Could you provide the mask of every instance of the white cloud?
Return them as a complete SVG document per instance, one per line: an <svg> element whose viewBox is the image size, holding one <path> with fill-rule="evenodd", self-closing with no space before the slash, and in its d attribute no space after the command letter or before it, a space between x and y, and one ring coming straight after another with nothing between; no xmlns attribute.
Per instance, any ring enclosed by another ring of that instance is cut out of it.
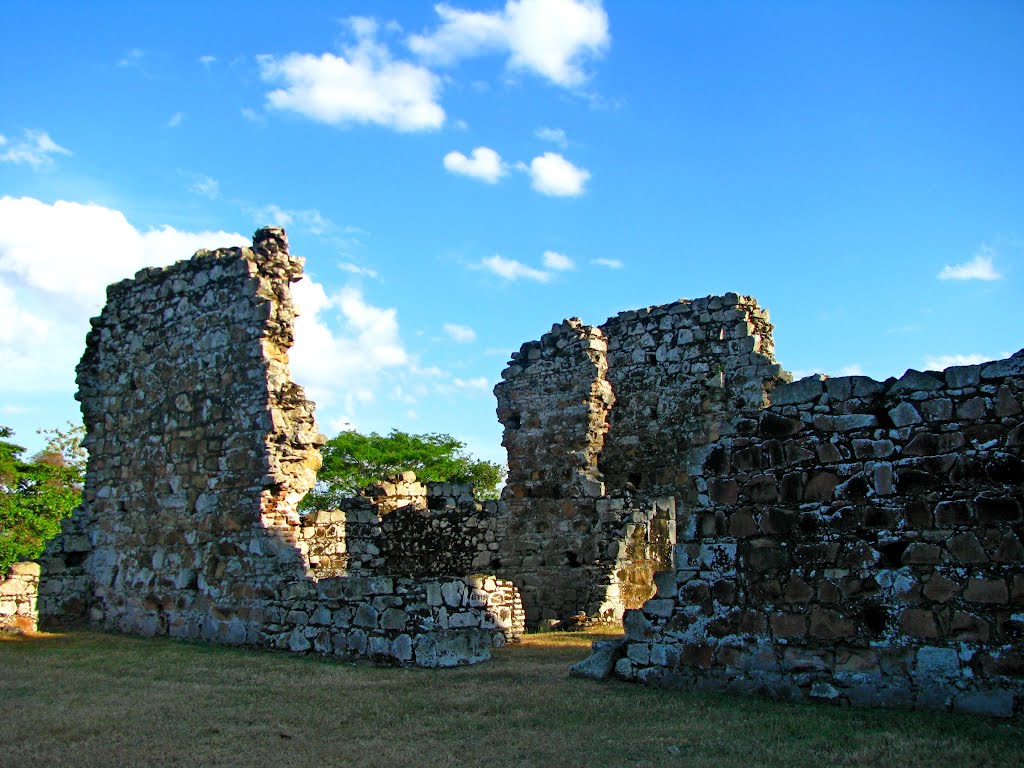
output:
<svg viewBox="0 0 1024 768"><path fill-rule="evenodd" d="M282 87L268 93L266 97L268 108L295 112L313 120L335 125L366 123L382 125L401 131L414 131L440 128L446 116L437 100L442 80L427 69L407 62L393 60L386 46L376 41L377 25L372 19L349 19L356 43L344 48L341 56L326 52L320 55L291 53L282 57L259 56L262 78L269 83L284 83Z"/></svg>
<svg viewBox="0 0 1024 768"><path fill-rule="evenodd" d="M347 287L329 296L322 285L308 276L292 286L293 297L299 311L295 327L295 344L290 353L291 369L295 380L307 388L311 398L320 406L338 406L339 393L345 410L351 414L359 404L375 401L382 377L391 370L408 366L413 362L401 342L396 309L376 307L367 303L359 289Z"/></svg>
<svg viewBox="0 0 1024 768"><path fill-rule="evenodd" d="M211 199L216 199L219 195L219 184L217 180L207 175L196 174L190 177L194 180L189 187L190 191L207 197Z"/></svg>
<svg viewBox="0 0 1024 768"><path fill-rule="evenodd" d="M174 128L180 126L185 116L181 111L173 113L169 119L167 123L167 127Z"/></svg>
<svg viewBox="0 0 1024 768"><path fill-rule="evenodd" d="M364 276L374 279L378 278L378 274L377 271L370 268L364 267L348 262L341 262L336 265L341 270L352 274Z"/></svg>
<svg viewBox="0 0 1024 768"><path fill-rule="evenodd" d="M543 265L549 269L560 271L571 270L575 268L575 263L571 258L563 254L553 251L548 250L543 253Z"/></svg>
<svg viewBox="0 0 1024 768"><path fill-rule="evenodd" d="M264 116L260 113L253 109L248 107L243 107L240 112L243 118L249 122L258 124L265 122Z"/></svg>
<svg viewBox="0 0 1024 768"><path fill-rule="evenodd" d="M271 225L285 227L295 225L310 233L319 235L334 229L335 225L317 209L285 209L274 203L270 203L259 207L249 209L249 213L255 223L261 226Z"/></svg>
<svg viewBox="0 0 1024 768"><path fill-rule="evenodd" d="M541 127L534 131L534 136L544 141L551 142L563 148L567 147L568 143L566 134L564 130L559 128Z"/></svg>
<svg viewBox="0 0 1024 768"><path fill-rule="evenodd" d="M490 392L492 388L488 379L482 376L465 380L455 376L452 381L453 386L458 389L469 390L474 390Z"/></svg>
<svg viewBox="0 0 1024 768"><path fill-rule="evenodd" d="M617 259L601 258L596 258L591 263L611 269L621 269L624 265L622 261Z"/></svg>
<svg viewBox="0 0 1024 768"><path fill-rule="evenodd" d="M0 391L74 391L74 369L83 349L90 316L97 314L105 301L105 286L131 276L144 266L163 266L191 256L196 249L250 244L249 237L221 231L185 232L167 226L142 232L129 223L121 212L96 205L59 201L51 205L32 198L0 197L0 358L5 362L5 375L0 382Z"/></svg>
<svg viewBox="0 0 1024 768"><path fill-rule="evenodd" d="M473 149L470 158L458 151L451 151L443 157L443 164L445 169L452 173L476 178L491 184L496 183L506 172L506 166L497 152L490 148L481 146Z"/></svg>
<svg viewBox="0 0 1024 768"><path fill-rule="evenodd" d="M208 68L213 64L217 62L217 57L210 55L202 55L196 60L200 63L205 67Z"/></svg>
<svg viewBox="0 0 1024 768"><path fill-rule="evenodd" d="M546 152L542 155L534 158L527 169L530 174L533 188L540 193L551 196L578 196L583 194L586 181L591 177L590 172L574 165L558 153Z"/></svg>
<svg viewBox="0 0 1024 768"><path fill-rule="evenodd" d="M992 258L994 251L990 248L984 245L972 260L958 265L945 265L938 275L938 279L949 280L974 280L993 281L1001 279L1002 275L995 270Z"/></svg>
<svg viewBox="0 0 1024 768"><path fill-rule="evenodd" d="M547 282L551 277L550 273L527 266L514 259L507 259L499 255L483 259L477 268L483 268L507 280L516 280L522 278L543 282Z"/></svg>
<svg viewBox="0 0 1024 768"><path fill-rule="evenodd" d="M474 329L468 326L446 322L443 326L444 333L452 340L461 343L468 343L476 340L476 333Z"/></svg>
<svg viewBox="0 0 1024 768"><path fill-rule="evenodd" d="M582 84L587 78L583 63L602 54L610 42L607 16L599 0L508 0L503 10L495 12L466 11L441 3L434 7L441 20L441 26L429 34L409 36L408 45L412 51L432 63L451 65L462 59L492 52L508 55L508 69L535 73L560 86L571 87Z"/></svg>
<svg viewBox="0 0 1024 768"><path fill-rule="evenodd" d="M13 141L0 134L0 163L27 164L37 169L51 164L55 155L72 155L71 151L55 143L46 132L34 130L24 130L21 141Z"/></svg>
<svg viewBox="0 0 1024 768"><path fill-rule="evenodd" d="M983 354L973 353L965 354L931 355L923 359L923 368L926 370L941 371L952 366L960 366L975 365L989 361L994 358Z"/></svg>

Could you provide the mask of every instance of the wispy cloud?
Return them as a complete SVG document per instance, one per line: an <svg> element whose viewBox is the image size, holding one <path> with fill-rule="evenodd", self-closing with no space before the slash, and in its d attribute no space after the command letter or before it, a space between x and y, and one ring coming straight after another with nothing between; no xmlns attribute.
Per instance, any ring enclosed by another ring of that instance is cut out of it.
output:
<svg viewBox="0 0 1024 768"><path fill-rule="evenodd" d="M368 277L372 279L376 279L380 276L377 271L368 267L364 267L348 262L341 262L336 265L341 270L353 274Z"/></svg>
<svg viewBox="0 0 1024 768"><path fill-rule="evenodd" d="M254 222L261 225L269 224L284 227L295 225L312 234L320 235L335 230L335 224L317 209L285 209L274 203L268 204L248 209Z"/></svg>
<svg viewBox="0 0 1024 768"><path fill-rule="evenodd" d="M975 365L992 360L992 356L976 353L960 354L931 355L924 358L923 363L924 370L942 371L951 366L962 366Z"/></svg>
<svg viewBox="0 0 1024 768"><path fill-rule="evenodd" d="M197 61L205 67L208 68L218 61L217 57L210 55L203 55L198 57Z"/></svg>
<svg viewBox="0 0 1024 768"><path fill-rule="evenodd" d="M359 123L380 125L400 131L416 131L438 129L445 121L445 112L437 101L442 81L428 69L408 62L394 60L386 46L377 40L378 23L372 19L351 17L348 21L355 42L343 48L341 55L292 53L282 57L262 56L258 58L263 81L283 85L267 94L266 102L269 109L294 112L313 120L334 125Z"/></svg>
<svg viewBox="0 0 1024 768"><path fill-rule="evenodd" d="M575 262L570 257L555 251L548 250L543 253L543 263L546 268L558 271L565 271L575 269Z"/></svg>
<svg viewBox="0 0 1024 768"><path fill-rule="evenodd" d="M996 271L993 262L994 249L984 245L970 261L955 265L947 265L938 273L938 278L944 280L974 280L993 281L1001 279L1002 275Z"/></svg>
<svg viewBox="0 0 1024 768"><path fill-rule="evenodd" d="M490 381L485 377L481 376L468 379L463 379L455 376L452 380L452 385L458 389L467 390L472 390L486 392L490 392L492 387Z"/></svg>
<svg viewBox="0 0 1024 768"><path fill-rule="evenodd" d="M607 16L599 0L508 0L501 11L487 12L462 10L443 3L434 6L442 22L438 28L425 34L409 36L408 47L425 60L440 65L452 65L463 59L490 53L506 55L508 69L536 74L560 86L577 87L587 80L585 64L603 54L610 42Z"/></svg>
<svg viewBox="0 0 1024 768"><path fill-rule="evenodd" d="M185 117L184 113L179 111L171 115L167 122L167 126L171 128L175 128L180 126Z"/></svg>
<svg viewBox="0 0 1024 768"><path fill-rule="evenodd" d="M446 323L441 327L450 340L460 343L469 343L475 341L477 337L475 330L468 326L452 323Z"/></svg>
<svg viewBox="0 0 1024 768"><path fill-rule="evenodd" d="M624 263L620 260L607 258L598 258L591 261L591 263L611 269L620 269L624 267Z"/></svg>
<svg viewBox="0 0 1024 768"><path fill-rule="evenodd" d="M192 180L189 186L189 191L206 197L210 199L216 199L220 194L219 182L215 179L207 175L201 174L184 174Z"/></svg>
<svg viewBox="0 0 1024 768"><path fill-rule="evenodd" d="M559 128L541 127L534 131L534 136L541 140L553 143L564 149L568 146L568 142L566 134L564 130Z"/></svg>
<svg viewBox="0 0 1024 768"><path fill-rule="evenodd" d="M0 134L0 162L15 164L27 164L36 169L51 165L56 155L72 155L71 151L55 143L46 132L35 130L24 130L21 140L12 140Z"/></svg>
<svg viewBox="0 0 1024 768"><path fill-rule="evenodd" d="M499 255L483 259L476 268L482 268L504 279L512 281L523 279L533 280L539 282L547 282L551 277L550 273L530 267L514 259L507 259Z"/></svg>

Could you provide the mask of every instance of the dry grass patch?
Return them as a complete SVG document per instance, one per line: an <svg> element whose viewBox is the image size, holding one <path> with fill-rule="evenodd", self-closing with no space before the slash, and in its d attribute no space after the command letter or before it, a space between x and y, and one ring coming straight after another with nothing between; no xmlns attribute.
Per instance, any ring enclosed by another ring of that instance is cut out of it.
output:
<svg viewBox="0 0 1024 768"><path fill-rule="evenodd" d="M1024 726L979 718L790 705L751 699L654 690L620 683L596 683L567 677L567 666L585 656L596 633L531 634L521 646L499 650L491 663L446 671L388 669L324 659L88 632L0 640L0 752L6 765L153 766L565 766L876 766L1018 766Z"/></svg>

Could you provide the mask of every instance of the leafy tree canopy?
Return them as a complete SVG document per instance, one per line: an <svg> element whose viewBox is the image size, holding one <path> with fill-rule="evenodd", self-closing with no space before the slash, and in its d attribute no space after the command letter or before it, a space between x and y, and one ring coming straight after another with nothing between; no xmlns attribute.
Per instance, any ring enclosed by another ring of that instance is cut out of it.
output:
<svg viewBox="0 0 1024 768"><path fill-rule="evenodd" d="M306 509L329 509L337 506L341 499L355 496L366 486L405 471L414 471L421 482L473 483L479 498L496 498L505 472L500 465L473 457L465 451L465 444L446 434L413 435L393 429L386 437L375 433L364 435L354 431L346 431L329 440L321 449L323 464L315 487L305 498L300 507Z"/></svg>
<svg viewBox="0 0 1024 768"><path fill-rule="evenodd" d="M66 460L59 446L55 445L52 438L47 447L29 461L22 460L23 448L8 441L13 433L9 428L0 426L0 576L6 573L7 568L16 561L35 559L42 554L46 542L60 531L60 520L68 516L81 501L82 471Z"/></svg>

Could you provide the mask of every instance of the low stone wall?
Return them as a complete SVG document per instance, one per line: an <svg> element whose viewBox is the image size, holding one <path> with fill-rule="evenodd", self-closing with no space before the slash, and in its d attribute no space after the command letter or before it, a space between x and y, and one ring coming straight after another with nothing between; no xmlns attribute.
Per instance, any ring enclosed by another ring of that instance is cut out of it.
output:
<svg viewBox="0 0 1024 768"><path fill-rule="evenodd" d="M20 562L12 565L0 582L0 631L8 631L31 633L36 631L38 623L37 601L39 586L40 566L33 562Z"/></svg>
<svg viewBox="0 0 1024 768"><path fill-rule="evenodd" d="M181 617L164 624L159 618L134 629L140 634L169 636L349 658L367 657L378 663L444 667L481 662L490 657L490 648L517 641L524 630L524 619L518 593L512 583L488 577L416 579L389 576L324 578L318 581L299 580L285 586L279 595L266 601L252 622L233 614Z"/></svg>
<svg viewBox="0 0 1024 768"><path fill-rule="evenodd" d="M309 512L301 517L298 545L309 561L312 573L320 578L339 575L375 575L384 574L423 577L494 572L500 561L497 552L507 525L508 506L497 500L478 501L470 484L418 483L410 471L400 481L376 484L366 489L365 495L343 500L338 509ZM417 485L420 493L409 493Z"/></svg>

